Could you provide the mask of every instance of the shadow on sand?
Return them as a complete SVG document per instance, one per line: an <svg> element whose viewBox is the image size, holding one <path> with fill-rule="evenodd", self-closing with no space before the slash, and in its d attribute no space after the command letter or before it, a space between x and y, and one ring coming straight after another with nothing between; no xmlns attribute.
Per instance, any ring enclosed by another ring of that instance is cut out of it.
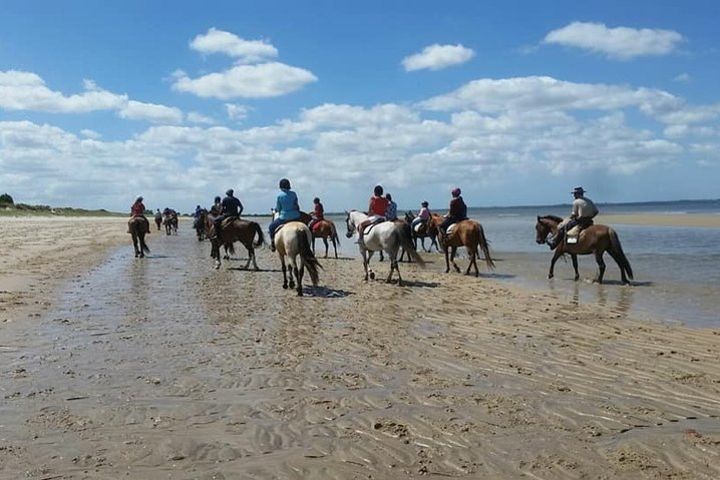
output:
<svg viewBox="0 0 720 480"><path fill-rule="evenodd" d="M344 298L348 296L353 294L353 292L347 291L340 289L334 289L322 286L318 287L303 287L303 294L310 297L329 298Z"/></svg>

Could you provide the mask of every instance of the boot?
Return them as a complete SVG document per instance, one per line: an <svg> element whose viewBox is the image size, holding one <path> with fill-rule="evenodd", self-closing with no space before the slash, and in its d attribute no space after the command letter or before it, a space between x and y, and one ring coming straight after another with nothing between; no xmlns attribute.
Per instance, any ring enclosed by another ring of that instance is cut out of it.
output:
<svg viewBox="0 0 720 480"><path fill-rule="evenodd" d="M274 238L274 236L272 233L270 236L270 248L271 252L275 252L276 250Z"/></svg>

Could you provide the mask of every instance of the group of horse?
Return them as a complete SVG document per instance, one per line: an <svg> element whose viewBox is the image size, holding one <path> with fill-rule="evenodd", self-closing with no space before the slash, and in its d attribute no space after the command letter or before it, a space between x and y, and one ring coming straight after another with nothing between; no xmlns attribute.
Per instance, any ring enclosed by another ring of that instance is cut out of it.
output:
<svg viewBox="0 0 720 480"><path fill-rule="evenodd" d="M444 217L433 214L416 228L411 227L413 215L408 211L405 220L387 221L367 226L358 244L363 263L365 281L376 277L369 263L375 252L389 256L390 268L386 281L390 282L396 273L398 286L404 285L398 264L406 254L409 260L424 268L425 262L417 250L417 241L421 239L421 248L426 252L424 240L429 237L432 246L444 253L447 274L452 266L457 273L461 271L455 260L459 247L465 247L469 260L465 274L469 275L474 268L475 277L480 276L477 261L481 251L488 269L494 269L495 265L489 250L489 244L481 224L474 220L468 219L457 222L444 233L439 232ZM319 271L322 267L315 256L315 240L320 237L325 245L325 258L328 257L329 243L333 244L336 259L340 241L334 223L327 219L317 221L312 230L308 227L311 217L303 212L299 220L285 223L275 233L275 243L283 274L283 288L296 289L298 295L303 296L302 282L306 268L314 287L318 284ZM626 285L633 276L632 268L624 253L617 234L613 229L604 225L593 225L581 231L576 243L561 242L556 248L551 262L548 278L553 278L555 262L565 254L570 255L575 272L575 280L579 279L577 255L594 254L599 268L595 282L602 283L606 266L602 257L607 251L620 268L622 282ZM205 211L194 223L198 239L211 238L211 256L215 261L215 269L221 266L221 246L225 251L224 259L235 253L234 243L239 242L249 251L245 270L252 262L254 270L259 270L256 260L255 250L266 242L260 223L254 221L235 218L225 219L218 233L214 232L215 226ZM556 236L563 219L550 215L536 217L536 243L545 244L550 235ZM129 221L136 257L143 257L149 250L144 240L145 226L141 217L135 217ZM353 210L346 213L346 236L351 239L369 218L365 213Z"/></svg>

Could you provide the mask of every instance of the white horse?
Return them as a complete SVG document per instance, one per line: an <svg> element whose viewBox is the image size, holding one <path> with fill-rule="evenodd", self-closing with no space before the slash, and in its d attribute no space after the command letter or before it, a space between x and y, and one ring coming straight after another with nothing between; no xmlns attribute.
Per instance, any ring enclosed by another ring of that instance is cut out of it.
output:
<svg viewBox="0 0 720 480"><path fill-rule="evenodd" d="M375 275L369 267L369 261L375 251L386 252L390 260L391 266L386 282L390 283L394 271L397 271L398 285L402 287L402 278L398 267L397 256L401 246L417 264L424 268L425 263L413 246L409 226L390 221L386 221L375 225L371 228L367 227L363 236L363 240L357 242L362 256L366 282L370 276L373 280ZM351 238L361 224L369 218L366 214L354 210L346 213L347 237Z"/></svg>
<svg viewBox="0 0 720 480"><path fill-rule="evenodd" d="M305 268L307 268L313 287L317 286L319 277L318 270L322 267L311 250L312 234L306 225L297 221L291 221L279 227L275 234L275 246L281 262L284 282L282 288L295 288L295 279L297 283L297 296L303 296L302 282ZM286 268L286 257L290 267ZM298 268L298 256L300 260Z"/></svg>

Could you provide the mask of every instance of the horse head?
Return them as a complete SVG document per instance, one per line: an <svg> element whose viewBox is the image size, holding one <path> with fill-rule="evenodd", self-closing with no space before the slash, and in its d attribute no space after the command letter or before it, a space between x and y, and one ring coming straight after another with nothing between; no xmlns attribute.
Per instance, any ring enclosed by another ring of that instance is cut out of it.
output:
<svg viewBox="0 0 720 480"><path fill-rule="evenodd" d="M351 238L353 236L356 226L352 220L351 216L351 212L347 211L345 211L346 217L346 225L347 229L346 236L347 238Z"/></svg>
<svg viewBox="0 0 720 480"><path fill-rule="evenodd" d="M535 226L536 232L536 244L542 244L547 243L547 237L553 230L562 220L558 217L550 216L537 216L537 221Z"/></svg>

